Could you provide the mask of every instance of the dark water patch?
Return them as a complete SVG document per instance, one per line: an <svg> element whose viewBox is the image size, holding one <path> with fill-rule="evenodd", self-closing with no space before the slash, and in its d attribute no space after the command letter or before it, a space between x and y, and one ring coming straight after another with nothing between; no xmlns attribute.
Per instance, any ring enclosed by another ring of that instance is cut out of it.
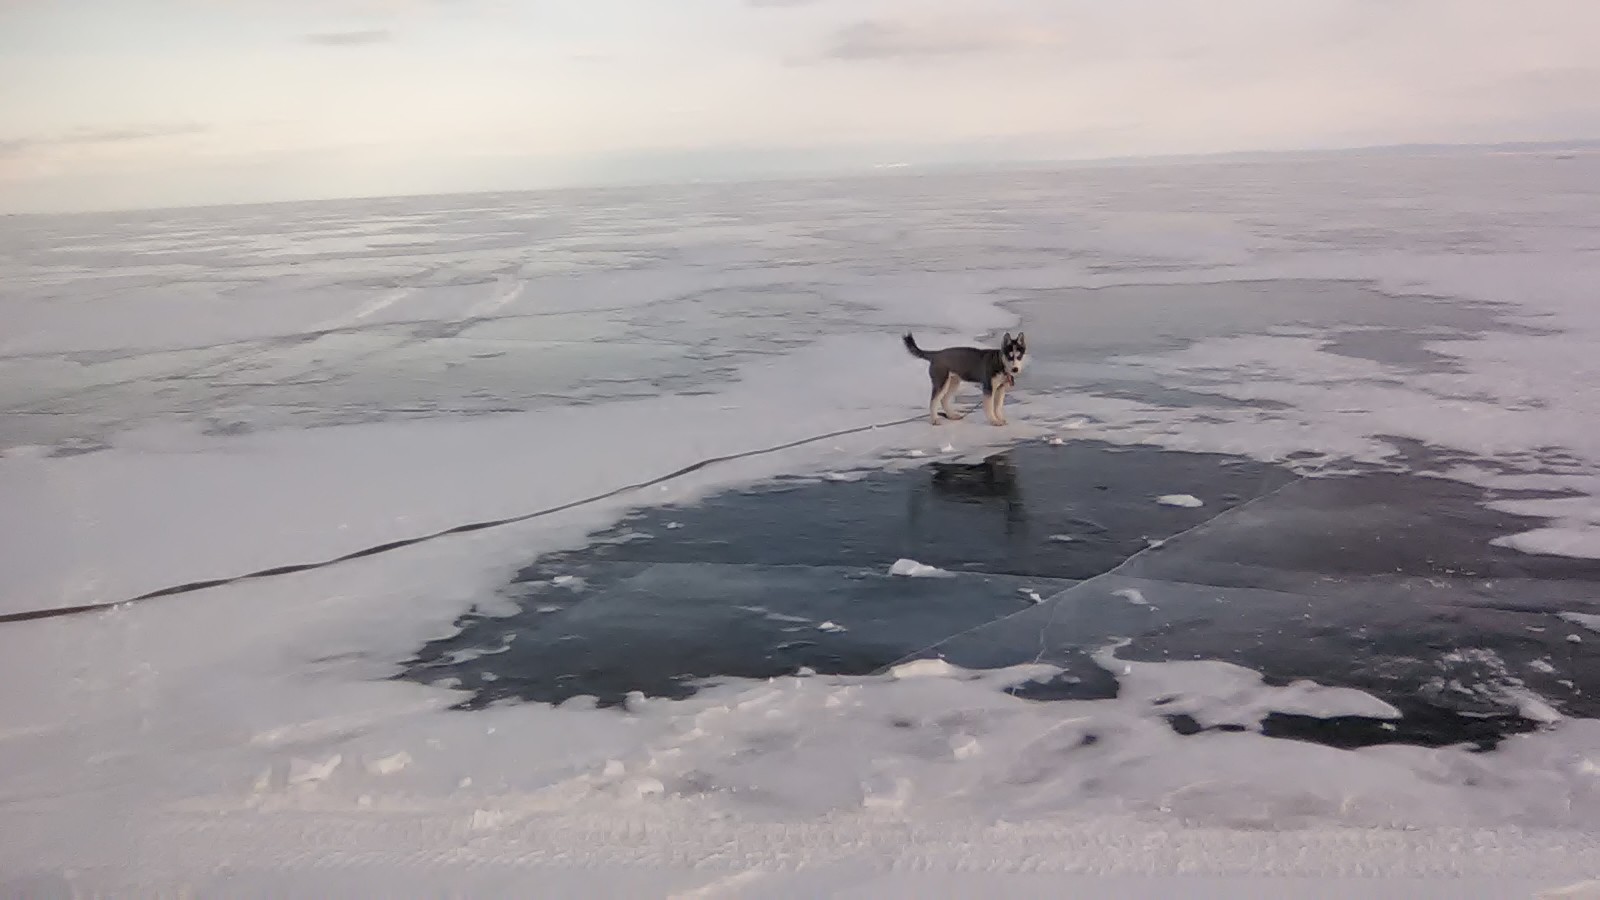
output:
<svg viewBox="0 0 1600 900"><path fill-rule="evenodd" d="M1391 720L1357 716L1318 717L1301 714L1271 712L1262 720L1260 732L1265 736L1305 741L1343 749L1390 744L1405 744L1428 747L1464 745L1480 753L1492 750L1507 736L1535 731L1536 722L1513 714L1470 715L1421 703L1404 704L1401 719Z"/></svg>
<svg viewBox="0 0 1600 900"><path fill-rule="evenodd" d="M1390 744L1405 744L1425 747L1464 746L1476 752L1489 752L1509 735L1530 732L1536 728L1535 722L1513 715L1473 716L1420 704L1410 704L1400 719L1394 720L1362 716L1316 716L1294 713L1270 712L1260 722L1258 733L1268 737L1304 741L1342 749L1349 749ZM1162 716L1176 734L1188 736L1209 732L1245 732L1253 729L1240 723L1227 723L1205 726L1188 713Z"/></svg>
<svg viewBox="0 0 1600 900"><path fill-rule="evenodd" d="M1205 533L1186 543L1183 552L1152 560L1142 572L1144 577L1227 584L1228 571L1250 569L1251 586L1266 587L1255 579L1274 572L1317 575L1325 579L1358 576L1401 576L1487 579L1524 578L1569 581L1600 581L1600 561L1529 555L1490 543L1495 538L1541 526L1542 520L1496 511L1486 505L1500 495L1460 482L1388 471L1372 471L1353 476L1302 480L1285 487L1267 503L1257 504L1209 525Z"/></svg>
<svg viewBox="0 0 1600 900"><path fill-rule="evenodd" d="M870 474L856 481L829 482L789 479L713 496L694 506L647 508L597 536L585 550L542 557L516 577L517 582L545 580L577 561L612 561L856 567L881 572L902 556L945 569L1077 580L1102 573L1139 551L1293 478L1277 468L1221 455L1181 453L1079 442L1063 446L1023 445L979 462L935 462L908 472ZM1191 492L1207 503L1198 510L1158 506L1158 496Z"/></svg>
<svg viewBox="0 0 1600 900"><path fill-rule="evenodd" d="M515 615L466 620L460 634L425 647L408 674L423 680L451 677L472 694L462 705L473 709L506 699L559 703L576 696L593 696L603 707L623 703L630 692L680 699L719 679L779 677L804 670L866 676L918 646L1032 605L1023 588L1048 597L1072 582L1001 575L964 575L947 578L905 578L856 568L702 563L602 563L575 566L587 582L525 586ZM477 655L488 639L497 642L491 655Z"/></svg>
<svg viewBox="0 0 1600 900"><path fill-rule="evenodd" d="M1078 442L1065 446L1023 445L979 462L940 462L845 482L786 479L712 496L697 504L646 509L593 536L587 548L539 557L503 589L516 608L509 614L473 612L458 620L458 632L423 646L402 677L457 685L465 709L511 700L559 703L580 695L619 705L632 693L680 699L719 679L774 677L803 671L864 675L909 658L936 656L973 669L1042 662L1062 667L1061 675L1013 687L1014 694L1039 701L1116 697L1117 679L1091 656L1120 640L1119 658L1142 661L1213 659L1248 667L1274 686L1301 680L1367 691L1403 712L1399 720L1273 712L1259 726L1265 734L1344 747L1389 743L1491 747L1499 737L1537 727L1539 697L1568 716L1600 716L1600 642L1570 642L1560 611L1598 612L1590 597L1600 570L1594 561L1529 556L1490 545L1492 539L1539 523L1485 508L1492 494L1458 482L1382 468L1300 481L1281 469L1230 457ZM947 578L906 578L887 574L899 557L946 569ZM1206 501L1199 509L1161 506L1157 496L1188 492ZM1445 463L1409 446L1407 463L1433 469Z"/></svg>
<svg viewBox="0 0 1600 900"><path fill-rule="evenodd" d="M1017 612L1293 477L1280 469L1231 457L1083 443L1064 446L1025 445L978 462L935 462L909 471L881 472L848 482L783 479L713 496L697 504L646 509L595 535L584 549L542 556L516 575L503 594L517 606L510 616L470 613L458 620L459 633L427 644L407 666L405 676L431 682L449 680L470 693L468 708L511 698L556 703L584 694L615 704L631 692L684 698L708 678L785 676L806 667L820 673L868 674L946 637ZM1058 697L1113 696L1116 682L1081 654L1063 662L1069 673L1052 684L1018 688L1019 693ZM887 574L901 557L947 570L949 578L909 578ZM1187 491L1210 499L1198 510L1158 505L1159 495Z"/></svg>
<svg viewBox="0 0 1600 900"><path fill-rule="evenodd" d="M1375 383L1400 384L1399 378L1418 374L1460 372L1458 361L1434 345L1444 341L1472 341L1492 333L1551 334L1530 325L1515 306L1452 298L1384 293L1372 282L1317 280L1264 280L1187 284L1126 284L1087 288L1055 288L1011 291L1003 304L1025 324L1033 360L1028 371L1028 392L1090 394L1183 407L1232 408L1225 388L1236 387L1241 374L1227 367L1162 372L1160 384L1095 386L1106 363L1126 372L1126 359L1177 352L1201 342L1252 335L1294 336L1315 341L1321 353L1370 360L1388 367L1391 377L1375 379ZM1256 400L1247 405L1272 410L1272 403Z"/></svg>
<svg viewBox="0 0 1600 900"><path fill-rule="evenodd" d="M1447 329L1364 328L1335 331L1321 345L1321 351L1347 357L1367 360L1419 374L1456 373L1466 371L1459 360L1433 348L1429 344L1475 339L1478 335Z"/></svg>
<svg viewBox="0 0 1600 900"><path fill-rule="evenodd" d="M1459 299L1384 293L1368 282L1319 280L1266 280L1187 284L1134 284L1087 288L1057 288L1015 291L1006 305L1026 323L1037 368L1055 361L1094 362L1117 356L1169 352L1202 340L1293 329L1336 335L1324 349L1416 371L1434 371L1449 365L1447 359L1429 350L1425 344L1445 338L1472 339L1491 332L1549 333L1528 327L1514 307ZM1362 337L1349 327L1352 322L1368 323L1380 337ZM1039 368L1030 370L1030 386L1036 386Z"/></svg>
<svg viewBox="0 0 1600 900"><path fill-rule="evenodd" d="M1032 660L1068 660L1120 638L1131 641L1116 652L1128 661L1221 660L1262 673L1268 684L1283 685L1299 680L1366 691L1404 712L1399 722L1337 716L1318 726L1286 713L1272 718L1271 734L1345 746L1389 743L1493 745L1495 737L1535 728L1545 701L1565 716L1600 717L1600 645L1572 639L1558 612L1596 610L1597 561L1526 555L1491 545L1492 538L1534 527L1539 521L1486 509L1491 493L1457 482L1384 470L1303 480L1127 562L1116 574L1082 584L1047 604L958 636L930 651L960 665L1002 666Z"/></svg>
<svg viewBox="0 0 1600 900"><path fill-rule="evenodd" d="M1302 679L1360 689L1402 708L1414 700L1435 711L1475 717L1519 716L1524 696L1542 696L1567 716L1600 717L1600 651L1588 642L1570 643L1553 609L1588 605L1566 584L1568 600L1555 599L1563 586L1510 580L1486 587L1459 580L1381 580L1304 585L1298 592L1208 591L1203 586L1153 587L1144 592L1159 618L1118 653L1130 660L1217 659L1262 672L1268 683L1283 685ZM1485 604L1524 592L1550 595L1548 610L1507 610Z"/></svg>

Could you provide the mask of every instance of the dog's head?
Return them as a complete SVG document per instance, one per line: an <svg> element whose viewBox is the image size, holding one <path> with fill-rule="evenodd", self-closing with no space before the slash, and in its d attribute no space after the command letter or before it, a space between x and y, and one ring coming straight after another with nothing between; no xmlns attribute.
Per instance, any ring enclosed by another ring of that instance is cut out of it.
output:
<svg viewBox="0 0 1600 900"><path fill-rule="evenodd" d="M1025 334L1020 332L1014 337L1008 332L1003 337L1001 349L1002 357L1007 372L1013 376L1020 373L1025 365L1027 352Z"/></svg>

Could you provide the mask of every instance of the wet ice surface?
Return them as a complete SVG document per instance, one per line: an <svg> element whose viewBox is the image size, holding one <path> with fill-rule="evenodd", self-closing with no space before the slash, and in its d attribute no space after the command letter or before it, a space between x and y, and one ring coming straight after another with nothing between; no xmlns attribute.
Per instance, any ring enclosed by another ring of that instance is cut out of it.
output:
<svg viewBox="0 0 1600 900"><path fill-rule="evenodd" d="M651 509L630 516L583 550L547 555L518 574L508 593L519 605L517 616L474 616L461 634L424 649L410 674L425 679L451 678L475 689L471 706L509 697L559 702L586 694L614 704L636 689L650 695L687 696L700 680L722 676L765 677L792 674L802 668L825 673L870 674L940 640L1033 605L1025 590L1047 597L1109 570L1128 557L1215 514L1160 508L1144 486L1154 483L1205 484L1222 510L1284 482L1289 475L1259 464L1221 457L1085 445L1059 448L1034 444L975 462L935 462L896 474L874 474L852 482L788 479L706 499L692 506ZM902 558L941 571L947 578L897 578L890 566ZM502 644L504 652L479 656L477 648ZM844 627L840 632L819 629L825 621Z"/></svg>
<svg viewBox="0 0 1600 900"><path fill-rule="evenodd" d="M486 884L629 891L713 886L728 874L674 861L715 857L771 873L771 893L915 895L911 871L1063 874L1449 878L1452 891L1497 896L1597 877L1595 855L1600 431L1595 428L1600 159L1530 156L1175 167L376 201L6 221L0 236L0 612L113 600L178 583L331 557L468 522L522 515L692 464L856 427L860 432L716 465L638 494L329 568L59 621L0 628L0 655L16 670L0 700L0 797L28 834L0 845L0 872L112 894L254 886L409 888L471 873ZM1034 355L1009 408L1012 426L888 424L922 412L927 377L896 341L911 329L925 346L986 341L1022 327Z"/></svg>
<svg viewBox="0 0 1600 900"><path fill-rule="evenodd" d="M604 705L623 704L630 694L680 698L727 677L771 678L801 671L865 676L916 655L983 669L1044 662L1063 667L1063 675L1014 689L1030 699L1091 699L1117 696L1116 678L1090 657L1118 638L1133 641L1118 655L1129 660L1218 659L1248 667L1278 685L1303 680L1366 691L1402 712L1395 722L1356 717L1321 719L1277 710L1258 724L1263 732L1350 747L1392 742L1490 747L1502 736L1546 724L1551 706L1568 716L1600 715L1600 643L1571 644L1562 611L1588 603L1600 580L1600 562L1524 555L1490 545L1494 536L1528 527L1528 521L1488 509L1482 490L1391 469L1299 480L1284 470L1229 457L1119 448L1081 441L1066 447L1028 444L975 463L941 463L849 483L795 480L709 498L691 507L654 509L630 516L583 550L547 555L520 573L508 591L519 611L468 616L460 633L423 648L407 676L450 683L471 692L462 705L477 708L509 697L557 703L588 695ZM1207 509L1165 505L1146 486L1180 484L1213 498ZM940 579L895 579L882 562L913 557L950 575ZM1196 733L1193 717L1173 716L1174 728ZM1024 590L1049 598L1036 607Z"/></svg>

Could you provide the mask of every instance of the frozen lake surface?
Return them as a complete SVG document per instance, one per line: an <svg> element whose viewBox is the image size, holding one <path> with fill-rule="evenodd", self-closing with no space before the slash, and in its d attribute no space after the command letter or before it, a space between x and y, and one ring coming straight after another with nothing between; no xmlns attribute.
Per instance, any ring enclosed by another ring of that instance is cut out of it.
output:
<svg viewBox="0 0 1600 900"><path fill-rule="evenodd" d="M962 882L974 892L1230 895L1265 877L1279 890L1391 896L1522 896L1600 878L1600 327L1600 155L1458 154L336 202L0 220L0 615L38 613L355 554L351 561L67 616L2 623L0 893L145 892L525 895L527 889L643 896L918 896ZM927 375L897 340L908 329L928 348L1022 329L1033 355L999 429L974 416L935 428L924 420ZM546 514L546 510L713 460L682 475ZM405 544L434 532L509 519L507 523Z"/></svg>

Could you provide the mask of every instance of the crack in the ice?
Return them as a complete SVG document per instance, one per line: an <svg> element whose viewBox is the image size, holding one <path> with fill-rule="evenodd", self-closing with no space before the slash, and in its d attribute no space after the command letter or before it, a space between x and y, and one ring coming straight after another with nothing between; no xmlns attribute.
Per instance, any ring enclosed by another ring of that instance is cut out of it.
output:
<svg viewBox="0 0 1600 900"><path fill-rule="evenodd" d="M68 616L120 607L148 600L196 592L235 583L309 571L380 554L449 536L505 526L551 515L663 483L720 463L778 452L833 438L923 421L920 414L888 422L867 424L798 439L777 445L706 458L654 478L618 487L595 495L527 513L499 519L467 523L427 534L392 541L315 562L287 564L238 575L195 581L160 589L120 601L107 601L63 607L38 608L0 615L0 624Z"/></svg>
<svg viewBox="0 0 1600 900"><path fill-rule="evenodd" d="M926 656L953 641L1004 621L1026 614L1039 606L1049 604L1051 608L1046 622L1038 631L1039 651L1031 662L1036 664L1042 661L1047 649L1045 645L1046 633L1055 620L1055 615L1068 595L1094 584L1102 579L1116 576L1126 567L1141 558L1216 522L1239 513L1317 475L1313 471L1300 476L1237 506L1226 509L1167 538L1159 545L1148 546L1128 556L1111 568L1087 578L1044 599L1041 603L963 630L921 649L906 655L879 669L876 674L884 674L897 666Z"/></svg>

